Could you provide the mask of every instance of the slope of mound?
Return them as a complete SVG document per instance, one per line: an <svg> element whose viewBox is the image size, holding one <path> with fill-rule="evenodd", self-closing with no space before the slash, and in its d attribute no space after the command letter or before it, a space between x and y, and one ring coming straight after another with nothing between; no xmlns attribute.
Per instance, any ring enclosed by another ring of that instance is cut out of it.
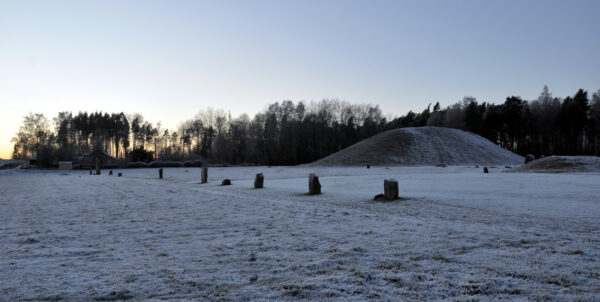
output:
<svg viewBox="0 0 600 302"><path fill-rule="evenodd" d="M551 156L539 159L538 159L528 163L518 168L513 170L513 172L527 172L550 173L573 172L600 172L600 157L592 156Z"/></svg>
<svg viewBox="0 0 600 302"><path fill-rule="evenodd" d="M511 152L503 149L486 139L473 133L455 129L439 127L418 127L416 128L403 128L390 130L359 142L347 148L315 162L310 165L325 166L356 166L369 164L374 165L464 165L487 164L491 165L520 164L524 161L522 157Z"/></svg>

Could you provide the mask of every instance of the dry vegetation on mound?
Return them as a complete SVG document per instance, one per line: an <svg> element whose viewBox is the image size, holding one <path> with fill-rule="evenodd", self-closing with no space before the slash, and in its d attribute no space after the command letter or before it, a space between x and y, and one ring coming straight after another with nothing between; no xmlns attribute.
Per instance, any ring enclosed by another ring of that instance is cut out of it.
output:
<svg viewBox="0 0 600 302"><path fill-rule="evenodd" d="M321 166L337 166L384 165L465 165L488 164L493 165L520 164L524 161L522 157L507 150L503 149L486 139L473 133L455 129L439 127L419 127L417 128L402 128L387 131L365 140L313 163L312 165Z"/></svg>

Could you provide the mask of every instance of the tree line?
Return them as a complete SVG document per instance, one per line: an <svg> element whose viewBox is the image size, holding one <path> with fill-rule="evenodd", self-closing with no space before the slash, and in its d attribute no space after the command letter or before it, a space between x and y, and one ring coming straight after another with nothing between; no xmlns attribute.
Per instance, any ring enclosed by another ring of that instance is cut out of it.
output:
<svg viewBox="0 0 600 302"><path fill-rule="evenodd" d="M600 155L600 90L592 94L591 101L587 91L580 89L574 95L563 98L553 97L546 86L536 100L527 101L517 96L508 96L503 104L496 104L483 102L479 103L474 97L464 97L462 102L458 102L444 109L440 109L438 102L431 111L429 107L419 114L411 112L393 120L389 123L389 128L393 128L417 126L438 126L462 129L478 134L486 138L504 148L521 155L532 154L538 157L542 155Z"/></svg>
<svg viewBox="0 0 600 302"><path fill-rule="evenodd" d="M456 128L474 132L503 147L519 154L550 155L600 155L600 90L589 97L587 92L581 89L572 96L564 98L553 97L546 86L537 99L528 101L512 95L501 104L478 102L473 96L441 109L439 102L418 113L411 111L404 115L393 118L385 116L379 106L368 104L353 104L333 98L311 103L286 101L273 103L252 117L244 114L234 118L223 110L208 109L200 111L194 118L183 122L175 129L163 129L160 123L152 124L140 114L88 112L60 112L51 122L42 114L32 113L24 117L23 123L13 139L14 145L13 158L37 157L41 166L50 166L61 160L74 160L79 156L94 151L102 151L113 156L134 161L202 159L237 164L292 165L311 162L386 130L404 127L436 126Z"/></svg>

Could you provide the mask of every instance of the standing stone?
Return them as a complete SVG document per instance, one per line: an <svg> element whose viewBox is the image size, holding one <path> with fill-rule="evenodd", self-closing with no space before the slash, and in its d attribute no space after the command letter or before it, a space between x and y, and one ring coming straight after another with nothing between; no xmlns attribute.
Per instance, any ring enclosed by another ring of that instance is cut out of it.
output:
<svg viewBox="0 0 600 302"><path fill-rule="evenodd" d="M525 164L529 163L530 162L535 160L535 156L531 154L527 154L525 158Z"/></svg>
<svg viewBox="0 0 600 302"><path fill-rule="evenodd" d="M159 179L163 179L163 168L159 168L158 174L159 172Z"/></svg>
<svg viewBox="0 0 600 302"><path fill-rule="evenodd" d="M208 171L207 173L208 168L206 167L202 167L201 182L202 184L207 183L207 179Z"/></svg>
<svg viewBox="0 0 600 302"><path fill-rule="evenodd" d="M398 199L399 196L398 191L399 191L398 186L398 181L392 178L392 179L387 180L389 179L384 180L384 196L386 200L394 200Z"/></svg>
<svg viewBox="0 0 600 302"><path fill-rule="evenodd" d="M483 173L489 173L488 168L489 167L484 167L483 169Z"/></svg>
<svg viewBox="0 0 600 302"><path fill-rule="evenodd" d="M314 174L309 174L309 195L314 195L321 194L321 184L320 184L318 176L317 176Z"/></svg>
<svg viewBox="0 0 600 302"><path fill-rule="evenodd" d="M90 167L89 171L89 175L90 175L94 174L92 172L92 170Z"/></svg>
<svg viewBox="0 0 600 302"><path fill-rule="evenodd" d="M111 169L109 172L109 175L113 176L111 175L113 175L113 171Z"/></svg>
<svg viewBox="0 0 600 302"><path fill-rule="evenodd" d="M123 176L122 175L122 173L120 172L116 175L119 177Z"/></svg>
<svg viewBox="0 0 600 302"><path fill-rule="evenodd" d="M370 164L367 164L367 169L370 169Z"/></svg>
<svg viewBox="0 0 600 302"><path fill-rule="evenodd" d="M101 175L100 164L100 162L98 158L96 158L96 175Z"/></svg>
<svg viewBox="0 0 600 302"><path fill-rule="evenodd" d="M254 184L254 188L257 189L263 188L264 181L264 177L262 173L257 173L255 179Z"/></svg>

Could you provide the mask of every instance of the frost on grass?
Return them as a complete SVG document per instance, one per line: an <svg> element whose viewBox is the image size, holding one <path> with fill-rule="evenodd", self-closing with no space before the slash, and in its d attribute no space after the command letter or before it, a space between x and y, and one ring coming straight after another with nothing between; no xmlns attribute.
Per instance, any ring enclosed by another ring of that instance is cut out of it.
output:
<svg viewBox="0 0 600 302"><path fill-rule="evenodd" d="M553 174L491 173L484 178L479 168L450 166L445 169L432 167L378 168L293 168L277 167L213 168L209 183L200 186L201 168L164 168L169 177L160 182L151 170L128 170L121 179L105 175L90 177L76 170L65 177L49 172L18 173L0 178L0 300L77 300L81 301L162 300L387 300L575 300L592 301L600 299L600 233L599 174ZM382 180L397 178L402 199L392 203L372 202L372 196L381 191ZM306 196L306 176L316 172L325 190L322 195ZM254 176L260 172L270 181L265 190L253 190ZM232 179L232 186L221 187L219 179Z"/></svg>

